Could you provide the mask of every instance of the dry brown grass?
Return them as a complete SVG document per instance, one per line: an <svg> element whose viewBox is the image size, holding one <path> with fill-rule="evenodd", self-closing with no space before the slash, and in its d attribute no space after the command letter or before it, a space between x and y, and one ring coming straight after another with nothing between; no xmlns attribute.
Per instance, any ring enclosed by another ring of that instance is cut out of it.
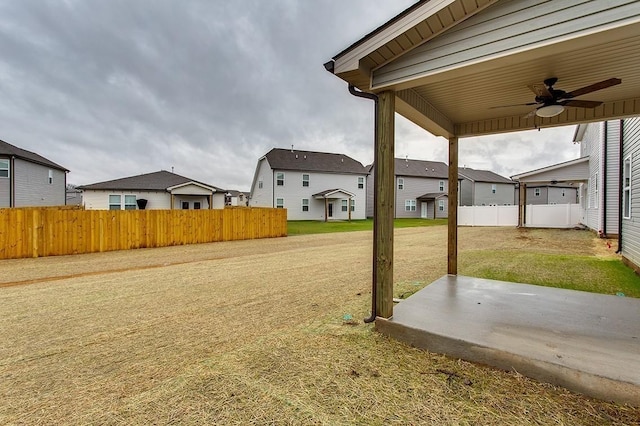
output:
<svg viewBox="0 0 640 426"><path fill-rule="evenodd" d="M246 241L51 258L2 261L0 297L0 424L329 424L333 425L440 424L638 424L640 409L597 401L508 372L503 372L411 348L373 332L372 326L348 319L368 317L370 289L371 232L356 232ZM404 229L396 231L396 293L426 284L446 272L446 227ZM496 230L465 228L460 230L461 253L479 246L596 254L600 242L587 232Z"/></svg>

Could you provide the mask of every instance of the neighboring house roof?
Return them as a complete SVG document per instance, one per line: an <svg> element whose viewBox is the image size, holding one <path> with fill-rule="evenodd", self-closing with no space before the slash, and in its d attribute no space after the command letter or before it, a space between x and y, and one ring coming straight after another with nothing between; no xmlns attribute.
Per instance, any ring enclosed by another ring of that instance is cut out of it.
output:
<svg viewBox="0 0 640 426"><path fill-rule="evenodd" d="M443 162L395 158L395 176L402 176L425 177L433 178L448 179L448 166Z"/></svg>
<svg viewBox="0 0 640 426"><path fill-rule="evenodd" d="M19 158L28 161L49 167L57 169L68 172L69 170L55 163L40 155L30 151L25 150L21 148L15 146L4 141L0 140L0 156L6 156Z"/></svg>
<svg viewBox="0 0 640 426"><path fill-rule="evenodd" d="M311 171L331 173L358 174L367 174L367 169L358 161L348 156L341 154L318 152L274 148L265 155L265 156L273 170Z"/></svg>
<svg viewBox="0 0 640 426"><path fill-rule="evenodd" d="M463 177L469 180L476 182L501 183L512 184L516 183L510 179L497 174L491 171L485 170L478 170L467 168L459 169L459 176Z"/></svg>
<svg viewBox="0 0 640 426"><path fill-rule="evenodd" d="M163 170L161 171L123 178L91 184L76 187L83 190L120 190L143 191L165 191L169 188L184 185L192 182L215 190L215 192L224 192L223 189Z"/></svg>

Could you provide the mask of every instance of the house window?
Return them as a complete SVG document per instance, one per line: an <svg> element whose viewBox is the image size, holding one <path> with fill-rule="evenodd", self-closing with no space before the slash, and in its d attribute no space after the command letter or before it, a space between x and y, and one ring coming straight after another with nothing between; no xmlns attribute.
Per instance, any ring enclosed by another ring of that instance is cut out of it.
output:
<svg viewBox="0 0 640 426"><path fill-rule="evenodd" d="M631 218L631 174L632 170L631 165L631 157L627 157L624 161L623 174L623 218L627 219Z"/></svg>
<svg viewBox="0 0 640 426"><path fill-rule="evenodd" d="M201 202L194 202L194 206L193 208L197 210L201 209Z"/></svg>
<svg viewBox="0 0 640 426"><path fill-rule="evenodd" d="M127 210L136 210L137 205L136 202L136 195L125 195L124 199L125 203L124 209Z"/></svg>
<svg viewBox="0 0 640 426"><path fill-rule="evenodd" d="M277 173L276 174L276 185L279 186L284 186L285 173L279 172Z"/></svg>
<svg viewBox="0 0 640 426"><path fill-rule="evenodd" d="M284 199L282 198L276 198L276 208L284 208Z"/></svg>
<svg viewBox="0 0 640 426"><path fill-rule="evenodd" d="M540 195L540 188L535 188L534 191L534 196L539 197Z"/></svg>
<svg viewBox="0 0 640 426"><path fill-rule="evenodd" d="M302 186L305 187L309 187L309 174L303 174L302 177Z"/></svg>
<svg viewBox="0 0 640 426"><path fill-rule="evenodd" d="M358 189L363 189L364 187L364 177L358 177Z"/></svg>
<svg viewBox="0 0 640 426"><path fill-rule="evenodd" d="M444 186L445 188L444 182L445 181L441 180L439 182L439 191L442 192L444 191Z"/></svg>
<svg viewBox="0 0 640 426"><path fill-rule="evenodd" d="M188 210L189 208L189 202L187 201L183 201L181 204L182 209L184 210Z"/></svg>
<svg viewBox="0 0 640 426"><path fill-rule="evenodd" d="M264 181L260 180L258 182L258 188L261 189L263 188L263 182Z"/></svg>
<svg viewBox="0 0 640 426"><path fill-rule="evenodd" d="M492 194L495 194L497 190L497 188L496 184L492 184L491 186L491 190Z"/></svg>
<svg viewBox="0 0 640 426"><path fill-rule="evenodd" d="M302 211L304 212L308 212L309 210L309 199L302 199Z"/></svg>
<svg viewBox="0 0 640 426"><path fill-rule="evenodd" d="M397 183L397 189L399 190L403 190L404 188L404 179L402 178L398 178Z"/></svg>
<svg viewBox="0 0 640 426"><path fill-rule="evenodd" d="M438 203L438 209L440 212L444 212L444 206L445 204L444 200L439 200Z"/></svg>
<svg viewBox="0 0 640 426"><path fill-rule="evenodd" d="M121 195L109 195L109 210L120 210L121 208Z"/></svg>
<svg viewBox="0 0 640 426"><path fill-rule="evenodd" d="M53 172L50 168L48 171L48 183L51 184L53 183Z"/></svg>
<svg viewBox="0 0 640 426"><path fill-rule="evenodd" d="M351 199L350 206L350 208L351 212L355 212L355 199Z"/></svg>
<svg viewBox="0 0 640 426"><path fill-rule="evenodd" d="M0 159L0 178L8 178L9 176L9 169L10 161L7 159Z"/></svg>
<svg viewBox="0 0 640 426"><path fill-rule="evenodd" d="M348 210L348 200L344 199L342 200L341 201L341 208L342 212L347 212Z"/></svg>
<svg viewBox="0 0 640 426"><path fill-rule="evenodd" d="M405 200L405 211L416 211L416 200Z"/></svg>

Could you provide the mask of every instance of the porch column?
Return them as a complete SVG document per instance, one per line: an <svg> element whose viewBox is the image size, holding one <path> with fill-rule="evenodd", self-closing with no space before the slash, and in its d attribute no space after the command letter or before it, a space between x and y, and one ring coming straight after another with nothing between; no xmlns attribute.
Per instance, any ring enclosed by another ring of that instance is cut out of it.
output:
<svg viewBox="0 0 640 426"><path fill-rule="evenodd" d="M376 160L374 177L377 190L375 199L376 209L374 217L375 237L374 269L376 267L376 306L377 316L384 318L390 318L393 313L393 248L394 226L394 135L395 93L391 91L386 91L378 94L377 128L376 134L375 149Z"/></svg>
<svg viewBox="0 0 640 426"><path fill-rule="evenodd" d="M325 214L324 213L325 218L324 221L327 222L328 222L328 200L325 196L324 198Z"/></svg>
<svg viewBox="0 0 640 426"><path fill-rule="evenodd" d="M349 197L348 200L348 221L350 222L352 218L351 213L351 211L352 197Z"/></svg>
<svg viewBox="0 0 640 426"><path fill-rule="evenodd" d="M525 218L526 212L526 184L520 182L519 188L518 215L518 227L524 227L526 222Z"/></svg>
<svg viewBox="0 0 640 426"><path fill-rule="evenodd" d="M209 197L209 209L213 209L213 192Z"/></svg>
<svg viewBox="0 0 640 426"><path fill-rule="evenodd" d="M458 137L449 137L449 169L448 179L449 183L448 194L448 264L447 273L453 275L457 275L457 239L458 187ZM434 211L436 207L434 204Z"/></svg>
<svg viewBox="0 0 640 426"><path fill-rule="evenodd" d="M171 202L170 209L173 210L174 208L174 196L173 191L170 196L170 204Z"/></svg>

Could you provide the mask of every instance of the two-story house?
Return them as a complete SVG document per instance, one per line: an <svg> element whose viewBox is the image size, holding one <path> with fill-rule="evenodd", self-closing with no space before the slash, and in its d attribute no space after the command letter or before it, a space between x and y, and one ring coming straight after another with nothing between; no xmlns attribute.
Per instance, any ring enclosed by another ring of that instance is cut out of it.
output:
<svg viewBox="0 0 640 426"><path fill-rule="evenodd" d="M367 170L361 163L348 156L341 154L274 148L258 160L252 184L249 205L267 207L286 208L288 220L338 220L365 219L367 182Z"/></svg>
<svg viewBox="0 0 640 426"><path fill-rule="evenodd" d="M460 184L459 199L459 205L466 206L514 205L515 201L515 182L507 178L487 170L477 170L464 167L459 169Z"/></svg>
<svg viewBox="0 0 640 426"><path fill-rule="evenodd" d="M395 185L395 218L446 218L448 214L448 166L442 162L396 158L394 175ZM373 182L375 171L375 166L369 166L367 216L373 217Z"/></svg>
<svg viewBox="0 0 640 426"><path fill-rule="evenodd" d="M33 152L25 150L0 140L0 207L60 206L66 204L66 179L67 169Z"/></svg>

